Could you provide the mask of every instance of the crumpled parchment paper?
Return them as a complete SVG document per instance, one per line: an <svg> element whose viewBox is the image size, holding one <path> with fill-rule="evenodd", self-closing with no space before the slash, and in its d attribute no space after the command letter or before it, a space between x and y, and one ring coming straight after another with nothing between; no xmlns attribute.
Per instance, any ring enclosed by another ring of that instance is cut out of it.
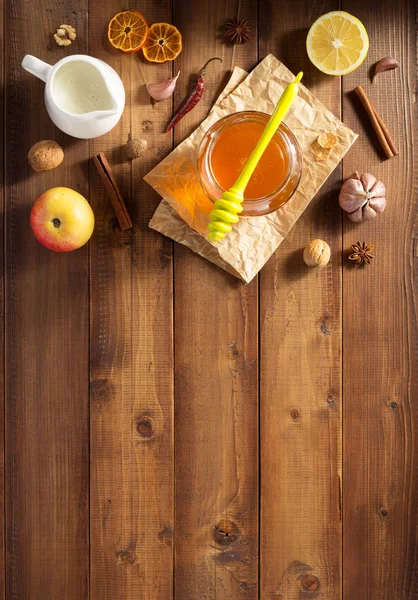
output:
<svg viewBox="0 0 418 600"><path fill-rule="evenodd" d="M297 138L303 154L303 168L301 180L297 190L291 199L275 212L265 216L241 218L230 233L220 242L214 243L209 242L206 232L213 204L201 188L197 173L197 151L203 135L211 125L226 114L246 110L255 110L271 114L285 86L294 79L294 75L271 53L249 74L236 66L227 85L207 117L195 131L149 173L144 178L163 198L150 222L150 227L185 245L217 265L247 282L251 281L281 243L308 204L349 149L358 136L338 119L300 83L299 93L285 120ZM339 140L326 161L318 162L308 149L321 132L334 132Z"/></svg>

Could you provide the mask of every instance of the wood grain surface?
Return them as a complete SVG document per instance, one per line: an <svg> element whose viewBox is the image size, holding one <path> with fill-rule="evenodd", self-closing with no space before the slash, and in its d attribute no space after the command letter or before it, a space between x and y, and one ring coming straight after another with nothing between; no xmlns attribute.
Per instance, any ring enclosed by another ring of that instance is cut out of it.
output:
<svg viewBox="0 0 418 600"><path fill-rule="evenodd" d="M103 151L110 162L134 226L131 231L122 232L116 223L110 202L95 170L91 169L91 203L100 220L91 244L90 438L91 442L91 496L90 509L91 597L98 600L136 598L151 600L171 597L173 584L173 519L174 511L173 398L172 243L148 229L147 225L158 203L158 196L141 178L171 149L171 140L161 132L171 112L170 103L152 106L144 86L147 81L171 77L171 65L145 65L145 59L120 53L101 40L110 16L120 11L120 4L114 0L90 6L90 53L110 64L120 74L126 90L126 106L122 123L109 134L90 142L90 156ZM129 133L135 138L146 138L150 147L143 160L126 161L125 148ZM171 7L168 3L144 3L143 11L152 22L170 19Z"/></svg>
<svg viewBox="0 0 418 600"><path fill-rule="evenodd" d="M341 212L338 205L338 185L342 168L338 166L260 275L260 312L261 348L260 405L261 481L260 562L261 598L279 597L288 600L318 593L324 598L339 598L341 594L341 296ZM312 9L309 2L301 0L294 3L292 11L284 12L279 4L274 2L265 4L260 14L260 57L270 52L272 37L280 43L280 58L295 73L303 66L305 85L315 90L319 99L340 117L340 78L335 78L321 86L326 77L306 61L304 43L310 24L324 12L338 9L338 4L330 2ZM325 239L332 249L332 260L324 272L307 268L302 259L303 248L314 238Z"/></svg>
<svg viewBox="0 0 418 600"><path fill-rule="evenodd" d="M350 3L350 10L363 20L374 14L369 26L369 35L374 42L370 49L368 64L372 64L385 55L395 55L401 64L400 71L383 73L372 85L367 78L369 68L365 65L343 80L343 112L345 123L361 134L355 149L344 161L344 176L349 176L356 168L365 168L387 184L388 205L383 220L363 224L361 228L344 221L343 249L347 253L351 243L361 240L375 245L375 259L371 269L366 272L343 268L344 444L344 564L344 583L347 598L354 597L361 587L365 598L410 599L418 596L418 449L417 442L418 412L417 376L418 368L417 333L417 282L415 278L418 264L416 237L417 183L413 133L416 71L416 56L412 47L416 36L412 5L371 2L365 5L358 1ZM390 128L399 147L399 156L391 160L383 160L361 106L351 97L358 80L364 81L365 90Z"/></svg>
<svg viewBox="0 0 418 600"><path fill-rule="evenodd" d="M0 313L1 317L0 328L0 334L2 342L0 352L0 358L3 366L0 377L0 446L0 560L0 598L5 599L5 493L4 495L5 487L5 416L5 385L5 361L4 343L5 337L5 311L5 283L4 244L2 244L0 252L1 254L1 270L2 284L0 287ZM4 126L5 122L4 105L4 94L0 94L0 127L3 132L3 138L0 151L0 158L1 162L0 171L0 201L1 223L3 234L5 223L4 217L5 205L5 199L4 195L5 189L4 149L5 145L5 133ZM4 90L5 80L4 41L4 36L1 36L0 45L0 80L1 90ZM0 11L0 23L1 31L4 31L4 11Z"/></svg>
<svg viewBox="0 0 418 600"><path fill-rule="evenodd" d="M56 185L71 187L88 196L88 142L69 138L55 128L46 113L43 103L43 83L22 69L20 63L24 53L29 52L51 63L74 51L87 52L87 1L72 0L64 7L46 2L28 3L19 0L5 3L5 139L5 248L5 438L5 511L7 528L6 597L11 599L36 598L85 598L88 593L89 561L88 555L89 523L88 501L89 479L88 390L89 357L88 352L88 247L73 253L53 254L37 242L30 230L29 215L34 200L44 191ZM55 139L64 149L66 158L58 170L40 175L33 173L25 157L33 143L43 139ZM79 33L79 45L66 50L51 46L50 36L58 21L71 20Z"/></svg>
<svg viewBox="0 0 418 600"><path fill-rule="evenodd" d="M186 600L218 598L243 598L254 599L258 597L258 431L257 280L246 286L178 244L174 251L175 317L175 424L176 490L175 597ZM186 2L174 0L174 21L190 43L190 54L182 53L176 65L182 71L195 75L209 57L218 56L223 60L221 68L216 60L208 70L203 101L175 128L175 144L187 136L205 116L235 64L250 69L257 61L256 39L251 45L236 48L224 45L217 35L207 36L208 31L217 31L219 25L236 12L235 2L216 5L202 3L198 11L191 13ZM240 17L250 19L256 25L256 12L247 0L241 3ZM187 93L190 82L185 77L176 91L174 102L176 106Z"/></svg>
<svg viewBox="0 0 418 600"><path fill-rule="evenodd" d="M0 72L3 133L0 204L4 227L0 297L1 372L0 413L0 598L15 600L307 600L416 600L418 596L417 293L416 40L417 6L412 0L384 1L233 0L191 3L185 0L144 0L129 7L142 12L149 22L172 22L182 31L184 50L174 63L150 64L139 54L125 55L111 48L105 34L109 17L128 7L115 0L12 0L2 3ZM236 65L250 70L271 51L294 72L304 70L304 84L360 137L257 278L247 286L188 250L147 228L160 197L141 178L201 123ZM126 89L126 107L120 123L107 135L89 142L67 137L52 124L43 105L43 83L19 67L26 52L52 64L68 54L88 53L109 63L120 74ZM54 254L40 246L29 229L29 212L40 193L58 184L74 188L90 199L97 221L91 244L71 254ZM305 51L306 34L314 19L326 12L342 8L363 20L370 37L370 52L362 67L342 79L324 76L311 65ZM352 225L338 207L339 183L356 169L373 173L386 183L388 203L385 213L373 222ZM132 219L133 229L122 233L91 157L101 152L108 158ZM384 161L363 108L351 92L361 82L399 146L399 157ZM204 98L169 134L164 133L167 122L188 91L199 68L213 55L223 59L208 68ZM65 162L55 171L36 175L25 158L33 142L53 138L65 149ZM315 237L325 239L332 248L332 261L324 271L309 270L302 261L302 248ZM235 46L224 42L222 32L226 18L247 19L252 30L248 44ZM174 96L166 102L151 103L144 84L170 77L181 70ZM354 269L348 260L351 242L374 243L376 259L369 269ZM62 22L76 26L77 39L70 47L58 48L51 35ZM370 67L387 54L397 58L401 67L370 82ZM147 140L148 150L139 160L125 160L127 134Z"/></svg>

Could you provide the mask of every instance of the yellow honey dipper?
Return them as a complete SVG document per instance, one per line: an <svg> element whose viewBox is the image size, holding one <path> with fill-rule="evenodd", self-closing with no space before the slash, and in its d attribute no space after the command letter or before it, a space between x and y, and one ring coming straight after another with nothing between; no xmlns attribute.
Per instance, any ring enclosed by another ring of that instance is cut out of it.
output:
<svg viewBox="0 0 418 600"><path fill-rule="evenodd" d="M249 181L259 161L272 138L292 104L298 93L298 85L302 78L303 73L299 72L292 83L288 84L284 90L255 148L249 158L244 168L233 187L223 193L222 198L216 201L214 210L211 211L210 216L211 221L208 226L208 234L210 241L217 242L233 229L231 224L237 223L239 219L238 215L243 211L242 204L244 200L244 192Z"/></svg>

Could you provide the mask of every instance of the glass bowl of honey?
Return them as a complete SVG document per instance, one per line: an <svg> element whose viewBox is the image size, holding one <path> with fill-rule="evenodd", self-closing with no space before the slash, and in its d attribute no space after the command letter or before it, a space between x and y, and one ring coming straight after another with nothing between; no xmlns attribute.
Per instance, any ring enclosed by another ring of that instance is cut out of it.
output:
<svg viewBox="0 0 418 600"><path fill-rule="evenodd" d="M232 187L237 179L256 145L271 115L255 111L244 111L225 116L212 125L202 139L198 153L198 174L203 189L209 198L214 202L222 197L223 192ZM282 123L261 158L248 184L244 194L243 211L239 216L261 216L275 211L286 203L297 189L302 174L302 154L296 138L289 128Z"/></svg>

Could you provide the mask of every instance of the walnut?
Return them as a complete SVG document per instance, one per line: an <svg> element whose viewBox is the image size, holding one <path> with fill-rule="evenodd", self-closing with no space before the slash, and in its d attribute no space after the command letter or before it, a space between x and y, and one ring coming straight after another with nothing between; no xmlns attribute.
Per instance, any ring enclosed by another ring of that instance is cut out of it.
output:
<svg viewBox="0 0 418 600"><path fill-rule="evenodd" d="M305 262L308 266L315 267L325 267L328 263L330 259L331 253L329 245L325 241L318 239L313 239L304 250L303 254L303 258Z"/></svg>
<svg viewBox="0 0 418 600"><path fill-rule="evenodd" d="M66 38L59 37L58 34L54 34L54 38L56 42L59 46L67 46L71 44L71 40L70 40Z"/></svg>
<svg viewBox="0 0 418 600"><path fill-rule="evenodd" d="M28 161L35 172L43 172L51 170L59 166L64 158L64 153L62 149L55 141L49 140L45 140L38 142L32 146L28 153Z"/></svg>
<svg viewBox="0 0 418 600"><path fill-rule="evenodd" d="M73 26L64 24L65 25L61 25L60 28L67 32L67 35L70 40L74 41L76 38L76 33L74 28Z"/></svg>
<svg viewBox="0 0 418 600"><path fill-rule="evenodd" d="M76 39L76 34L75 30L71 25L63 24L57 29L55 35L54 33L54 38L56 42L59 46L66 46L70 45L72 41Z"/></svg>

